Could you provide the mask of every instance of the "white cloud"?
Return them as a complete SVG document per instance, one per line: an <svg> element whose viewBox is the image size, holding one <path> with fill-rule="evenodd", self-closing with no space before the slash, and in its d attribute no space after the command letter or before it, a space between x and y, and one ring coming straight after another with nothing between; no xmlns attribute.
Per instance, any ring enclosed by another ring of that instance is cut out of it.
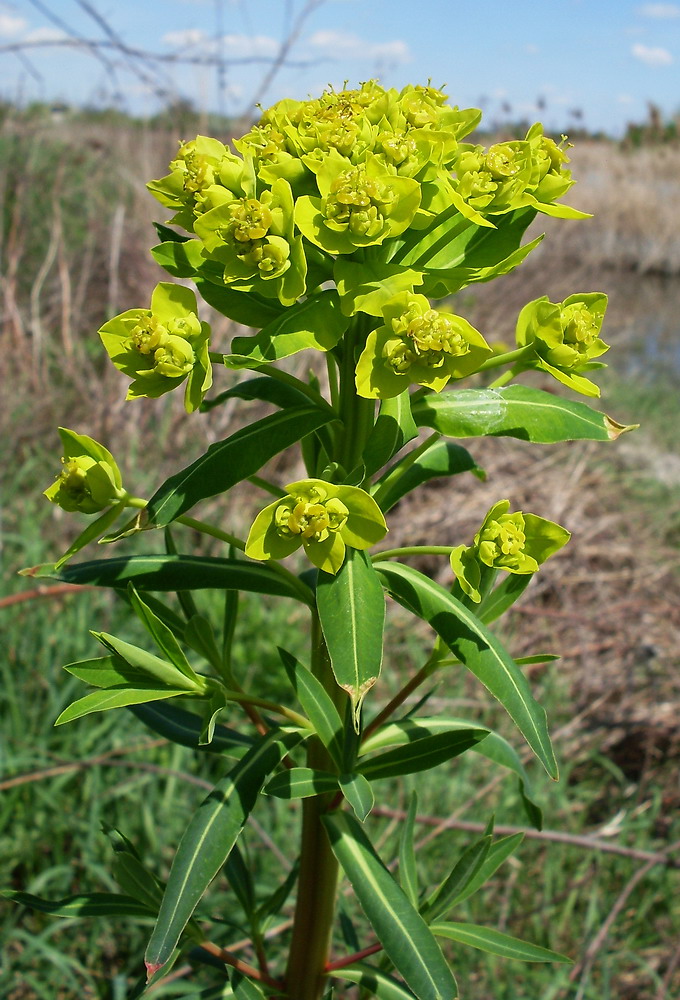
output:
<svg viewBox="0 0 680 1000"><path fill-rule="evenodd" d="M60 29L44 26L32 30L22 37L22 41L31 42L57 42L68 38L68 35Z"/></svg>
<svg viewBox="0 0 680 1000"><path fill-rule="evenodd" d="M182 48L193 47L206 42L209 38L203 30L195 28L190 28L166 33L161 39L162 42L173 47Z"/></svg>
<svg viewBox="0 0 680 1000"><path fill-rule="evenodd" d="M634 57L651 67L657 67L671 65L673 62L673 58L670 52L666 49L659 47L651 47L638 43L633 45L631 51Z"/></svg>
<svg viewBox="0 0 680 1000"><path fill-rule="evenodd" d="M635 101L631 95L625 93L621 93L623 94L618 95L617 100L619 104L626 105L630 105Z"/></svg>
<svg viewBox="0 0 680 1000"><path fill-rule="evenodd" d="M313 34L308 41L310 45L324 55L330 58L382 61L398 64L409 62L411 58L411 53L406 42L399 40L384 42L370 42L352 34L334 30L320 30Z"/></svg>
<svg viewBox="0 0 680 1000"><path fill-rule="evenodd" d="M643 16L658 19L671 19L680 18L680 5L673 3L650 3L645 4L638 8L638 13Z"/></svg>
<svg viewBox="0 0 680 1000"><path fill-rule="evenodd" d="M16 17L9 13L0 12L0 37L10 37L19 33L27 27L27 22L22 17Z"/></svg>
<svg viewBox="0 0 680 1000"><path fill-rule="evenodd" d="M223 35L219 41L214 36L210 36L201 29L193 28L165 33L160 41L179 50L186 49L193 49L208 54L220 51L228 58L240 59L249 58L274 58L279 52L280 44L277 40L269 36L259 35L252 36L236 34Z"/></svg>

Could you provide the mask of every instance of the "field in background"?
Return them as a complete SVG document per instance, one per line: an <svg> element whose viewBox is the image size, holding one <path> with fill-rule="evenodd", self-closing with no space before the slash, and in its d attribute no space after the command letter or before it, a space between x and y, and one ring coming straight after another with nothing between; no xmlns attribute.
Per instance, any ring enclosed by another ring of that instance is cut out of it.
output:
<svg viewBox="0 0 680 1000"><path fill-rule="evenodd" d="M0 126L1 301L2 321L0 440L2 483L1 681L4 744L0 749L0 854L3 883L50 896L113 886L107 873L110 851L99 823L117 826L142 845L145 859L164 870L190 809L218 770L208 754L198 770L187 751L155 741L127 712L94 717L54 731L48 725L79 689L60 666L93 651L87 628L115 629L123 619L105 595L88 592L6 603L28 587L16 570L52 558L79 530L76 521L39 496L59 467L58 423L101 439L121 460L125 481L142 496L237 424L229 406L189 419L174 398L125 404L123 381L101 351L96 330L109 315L145 302L162 275L149 256L153 219L163 215L143 185L163 173L180 137L166 122L150 127L110 117L57 121L7 115ZM532 671L532 679L548 706L565 775L559 787L535 777L548 828L648 853L662 852L679 839L677 766L680 753L680 610L677 602L680 543L680 452L676 432L680 357L680 149L671 145L623 151L613 143L585 143L572 151L578 184L567 201L596 214L584 224L539 219L533 228L549 236L516 275L462 292L455 306L492 340L511 340L518 308L540 294L558 300L575 291L608 290L611 299L605 339L613 346L602 407L622 422L643 421L643 429L612 446L531 448L505 439L473 442L471 449L488 474L488 483L433 484L412 509L406 502L398 509L390 542L415 543L437 526L442 543L467 539L492 500L508 495L515 505L564 522L575 539L542 573L508 623L506 639L516 655L556 650L563 660ZM505 877L469 905L471 919L503 928L575 956L575 971L499 963L470 952L455 957L461 988L476 1000L669 1000L680 992L676 871L662 864L578 845L531 840L505 870ZM147 928L59 922L0 902L0 992L11 1000L124 999ZM421 791L420 813L482 824L494 810L499 824L518 821L514 783L488 788L476 761L457 769L455 786L443 775ZM261 634L278 624L284 643L295 644L300 628L280 603L269 610L256 600L247 603L238 639L244 669L264 684L273 671ZM397 615L393 648L381 682L385 697L417 663L420 638L404 632ZM441 688L436 695L448 709L504 727L478 688L467 681L462 690ZM258 500L243 490L222 517L229 529L243 531ZM464 844L466 834L446 830L423 857L423 871ZM290 813L257 816L283 848L289 840ZM234 907L227 888L220 883L211 902L215 909ZM217 345L228 345L230 322L214 318ZM386 838L394 837L399 817L377 819ZM209 129L206 122L186 122L181 138ZM384 805L398 811L405 804L387 787ZM256 835L249 844L254 865L262 863ZM421 567L436 576L442 567L434 561ZM282 464L271 474L283 480L290 471ZM623 894L646 863L644 877Z"/></svg>

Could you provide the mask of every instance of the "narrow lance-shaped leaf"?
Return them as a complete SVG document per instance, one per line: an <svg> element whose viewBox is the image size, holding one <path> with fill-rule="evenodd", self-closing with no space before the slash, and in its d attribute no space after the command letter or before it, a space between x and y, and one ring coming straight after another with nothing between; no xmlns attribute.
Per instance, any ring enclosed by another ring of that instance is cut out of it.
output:
<svg viewBox="0 0 680 1000"><path fill-rule="evenodd" d="M403 459L404 471L400 469L401 462L396 464L385 477L374 493L374 497L385 513L390 509L404 496L423 484L435 478L452 476L468 471L481 479L485 479L485 473L481 470L467 450L457 444L439 441L432 444L415 462L408 463L408 455Z"/></svg>
<svg viewBox="0 0 680 1000"><path fill-rule="evenodd" d="M289 679L297 695L304 712L312 723L321 741L329 752L338 767L342 767L343 759L343 724L339 714L330 697L319 680L289 652L279 647L278 651Z"/></svg>
<svg viewBox="0 0 680 1000"><path fill-rule="evenodd" d="M341 790L360 822L364 821L371 811L375 801L373 791L369 782L362 773L340 774L339 785Z"/></svg>
<svg viewBox="0 0 680 1000"><path fill-rule="evenodd" d="M0 896L32 909L62 918L75 918L99 916L108 917L154 917L153 910L127 895L108 893L90 893L74 895L55 900L49 900L26 892L10 890L0 890Z"/></svg>
<svg viewBox="0 0 680 1000"><path fill-rule="evenodd" d="M460 857L452 870L436 891L431 894L421 910L424 917L430 923L446 913L451 907L456 898L467 886L479 872L489 852L492 841L491 836L485 836L468 847Z"/></svg>
<svg viewBox="0 0 680 1000"><path fill-rule="evenodd" d="M427 736L372 758L361 758L357 769L370 781L428 770L465 752L488 735L488 730L478 728L445 732Z"/></svg>
<svg viewBox="0 0 680 1000"><path fill-rule="evenodd" d="M276 412L244 427L226 439L210 446L204 455L170 478L157 490L146 507L145 514L150 524L160 528L183 514L201 500L223 493L239 482L254 474L271 458L333 419L333 412L308 405Z"/></svg>
<svg viewBox="0 0 680 1000"><path fill-rule="evenodd" d="M239 560L201 556L157 554L133 556L91 561L70 566L57 573L51 563L25 571L23 575L41 578L46 577L77 585L110 587L118 589L125 588L131 580L139 590L164 592L181 590L214 589L239 590L301 599L299 591L281 575L267 566Z"/></svg>
<svg viewBox="0 0 680 1000"><path fill-rule="evenodd" d="M338 684L350 695L355 730L359 732L361 705L366 694L378 679L382 662L385 604L382 589L370 559L363 550L348 548L345 563L335 577L320 571L317 589L317 603L322 629L328 647L333 672Z"/></svg>
<svg viewBox="0 0 680 1000"><path fill-rule="evenodd" d="M231 368L249 367L286 358L305 349L328 351L337 344L348 325L349 319L341 314L339 295L333 291L324 291L318 295L314 295L291 307L253 336L235 338L232 343L232 354L225 356L225 361Z"/></svg>
<svg viewBox="0 0 680 1000"><path fill-rule="evenodd" d="M528 962L551 963L572 963L571 959L550 950L513 937L492 928L465 923L443 922L432 925L431 929L435 935L505 958L509 958Z"/></svg>
<svg viewBox="0 0 680 1000"><path fill-rule="evenodd" d="M244 757L216 786L198 808L185 831L174 859L156 925L147 949L145 958L148 974L152 974L169 960L182 932L201 897L227 858L243 827L268 774L275 768L286 751L301 738L296 734L285 734L280 731L271 731L253 746Z"/></svg>
<svg viewBox="0 0 680 1000"><path fill-rule="evenodd" d="M362 745L362 752L371 753L389 746L399 746L421 740L425 736L472 729L476 726L471 720L438 716L432 717L406 718L389 723L370 736ZM483 740L472 745L471 750L508 769L518 777L521 797L530 822L539 830L542 826L542 812L537 803L533 800L529 778L518 753L505 738L493 731L487 731L487 735Z"/></svg>
<svg viewBox="0 0 680 1000"><path fill-rule="evenodd" d="M161 688L151 686L141 686L137 688L111 688L92 692L68 706L59 716L55 722L55 726L59 726L96 712L107 711L119 708L187 695L187 691L183 689Z"/></svg>
<svg viewBox="0 0 680 1000"><path fill-rule="evenodd" d="M417 907L418 899L418 882L414 835L415 822L418 801L417 793L413 790L408 809L401 831L399 847L399 876L402 887L413 905Z"/></svg>
<svg viewBox="0 0 680 1000"><path fill-rule="evenodd" d="M454 1000L458 995L455 979L437 943L423 919L378 856L359 823L349 813L331 813L323 817L333 849L388 957L410 988L420 1000Z"/></svg>
<svg viewBox="0 0 680 1000"><path fill-rule="evenodd" d="M418 424L432 427L447 436L457 438L480 436L509 436L537 443L553 443L575 440L612 441L626 431L632 430L636 425L622 425L584 403L565 399L536 388L520 385L511 385L500 389L467 389L424 396L413 408L413 415Z"/></svg>
<svg viewBox="0 0 680 1000"><path fill-rule="evenodd" d="M396 600L432 626L455 655L487 688L502 704L550 775L556 779L558 772L547 727L545 712L532 695L528 682L509 654L493 634L488 631L475 615L454 598L449 592L417 571L400 563L378 563L379 572L388 590Z"/></svg>
<svg viewBox="0 0 680 1000"><path fill-rule="evenodd" d="M156 703L131 706L132 713L151 730L170 741L189 748L214 753L222 753L229 756L243 756L253 745L252 738L219 724L215 726L212 742L208 744L200 744L202 725L200 717L174 705Z"/></svg>
<svg viewBox="0 0 680 1000"><path fill-rule="evenodd" d="M327 771L317 770L307 767L294 767L285 770L273 777L264 788L265 794L284 799L304 798L338 791L338 780L337 776Z"/></svg>
<svg viewBox="0 0 680 1000"><path fill-rule="evenodd" d="M418 430L412 415L409 390L405 390L401 394L381 401L379 414L367 441L362 457L366 476L371 476L381 468L410 441L417 436Z"/></svg>
<svg viewBox="0 0 680 1000"><path fill-rule="evenodd" d="M131 581L128 585L128 593L132 607L141 622L152 637L163 654L178 670L193 681L197 680L197 675L189 663L177 640L172 632L140 597L133 583Z"/></svg>
<svg viewBox="0 0 680 1000"><path fill-rule="evenodd" d="M334 972L333 975L357 984L367 991L368 996L374 996L379 1000L416 1000L415 994L393 977L382 971L367 964L358 962Z"/></svg>

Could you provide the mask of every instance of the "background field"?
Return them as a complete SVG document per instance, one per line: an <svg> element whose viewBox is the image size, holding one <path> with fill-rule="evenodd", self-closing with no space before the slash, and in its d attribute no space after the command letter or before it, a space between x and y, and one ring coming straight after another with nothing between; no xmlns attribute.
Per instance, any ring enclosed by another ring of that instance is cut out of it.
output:
<svg viewBox="0 0 680 1000"><path fill-rule="evenodd" d="M536 792L546 812L546 836L528 840L487 891L469 902L469 917L573 955L573 969L501 963L467 951L453 956L463 993L478 1000L670 1000L680 992L678 885L680 708L678 573L680 549L680 450L676 438L680 378L680 148L649 143L628 151L613 143L584 141L572 151L578 184L569 201L596 214L586 223L537 222L549 236L516 275L462 292L455 306L491 340L511 341L518 308L541 293L556 301L575 291L605 290L611 295L605 338L613 346L602 378L604 410L623 423L642 422L641 430L614 445L532 448L504 439L473 442L471 449L488 474L487 482L434 483L418 500L398 507L389 542L416 543L437 532L442 544L468 539L492 500L508 495L516 506L563 522L575 539L541 574L507 624L505 638L515 655L559 651L562 660L530 671L538 695L548 707L564 774L558 786L535 774ZM142 495L254 412L223 407L204 417L186 418L177 399L124 403L124 385L101 351L96 329L107 316L145 302L161 275L146 251L155 242L151 221L160 214L143 183L163 173L178 139L212 128L205 119L139 124L110 114L56 118L43 110L24 115L5 107L0 128L0 172L3 405L0 411L2 490L0 853L2 884L52 897L114 887L108 872L111 850L100 824L117 826L139 845L146 861L163 874L193 805L220 765L155 739L127 712L95 716L54 731L50 724L81 688L60 666L94 651L88 628L132 631L105 593L34 591L17 569L53 558L80 529L78 516L64 514L40 497L59 467L58 423L100 439L119 457L126 484ZM12 1000L99 998L122 1000L139 971L146 926L59 921L1 902L0 994ZM495 782L479 760L461 763L418 786L425 844L419 855L424 878L463 846L470 833L431 826L437 816L452 825L523 822L513 781ZM274 631L291 649L304 640L287 606L246 600L237 640L242 673L271 691L274 659L265 638ZM423 640L394 613L392 642L378 695L386 698L417 665ZM265 865L263 843L271 836L279 848L281 870L265 869L273 880L292 861L287 851L294 819L287 807L261 811L248 844L254 867ZM473 682L439 688L433 704L503 728L504 721ZM386 785L382 815L373 820L385 841L396 838L405 795ZM242 531L258 501L242 489L219 517L228 530ZM232 913L235 903L225 882L218 880L209 904L214 912ZM214 316L216 344L228 344L230 322ZM285 455L270 473L282 481L295 473ZM160 996L190 996L180 978ZM597 841L551 841L551 831ZM179 545L198 541L177 531ZM440 562L420 566L438 576Z"/></svg>

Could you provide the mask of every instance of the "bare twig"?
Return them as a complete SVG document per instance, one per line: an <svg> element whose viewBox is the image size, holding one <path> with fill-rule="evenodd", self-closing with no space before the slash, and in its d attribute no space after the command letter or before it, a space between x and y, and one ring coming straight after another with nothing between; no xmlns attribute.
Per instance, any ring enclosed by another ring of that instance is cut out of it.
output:
<svg viewBox="0 0 680 1000"><path fill-rule="evenodd" d="M562 843L590 850L594 850L648 862L652 865L664 865L671 868L680 868L680 862L667 856L674 847L662 852L650 852L615 844L610 844L595 837L565 833L552 830L539 831L532 828L520 826L496 824L493 831L503 836L521 833L528 839ZM416 820L419 824L445 829L451 829L483 834L486 829L486 824L456 819L447 819L417 814ZM403 810L397 810L386 807L375 807L371 815L394 819L405 820L407 813Z"/></svg>
<svg viewBox="0 0 680 1000"><path fill-rule="evenodd" d="M42 586L29 591L14 594L0 599L0 609L40 598L61 596L79 591L96 589L93 587L65 583L48 586Z"/></svg>
<svg viewBox="0 0 680 1000"><path fill-rule="evenodd" d="M277 990L281 989L283 984L238 958L233 952L219 947L208 941L202 941L200 945L202 949L220 960L229 966L249 977L261 982Z"/></svg>

